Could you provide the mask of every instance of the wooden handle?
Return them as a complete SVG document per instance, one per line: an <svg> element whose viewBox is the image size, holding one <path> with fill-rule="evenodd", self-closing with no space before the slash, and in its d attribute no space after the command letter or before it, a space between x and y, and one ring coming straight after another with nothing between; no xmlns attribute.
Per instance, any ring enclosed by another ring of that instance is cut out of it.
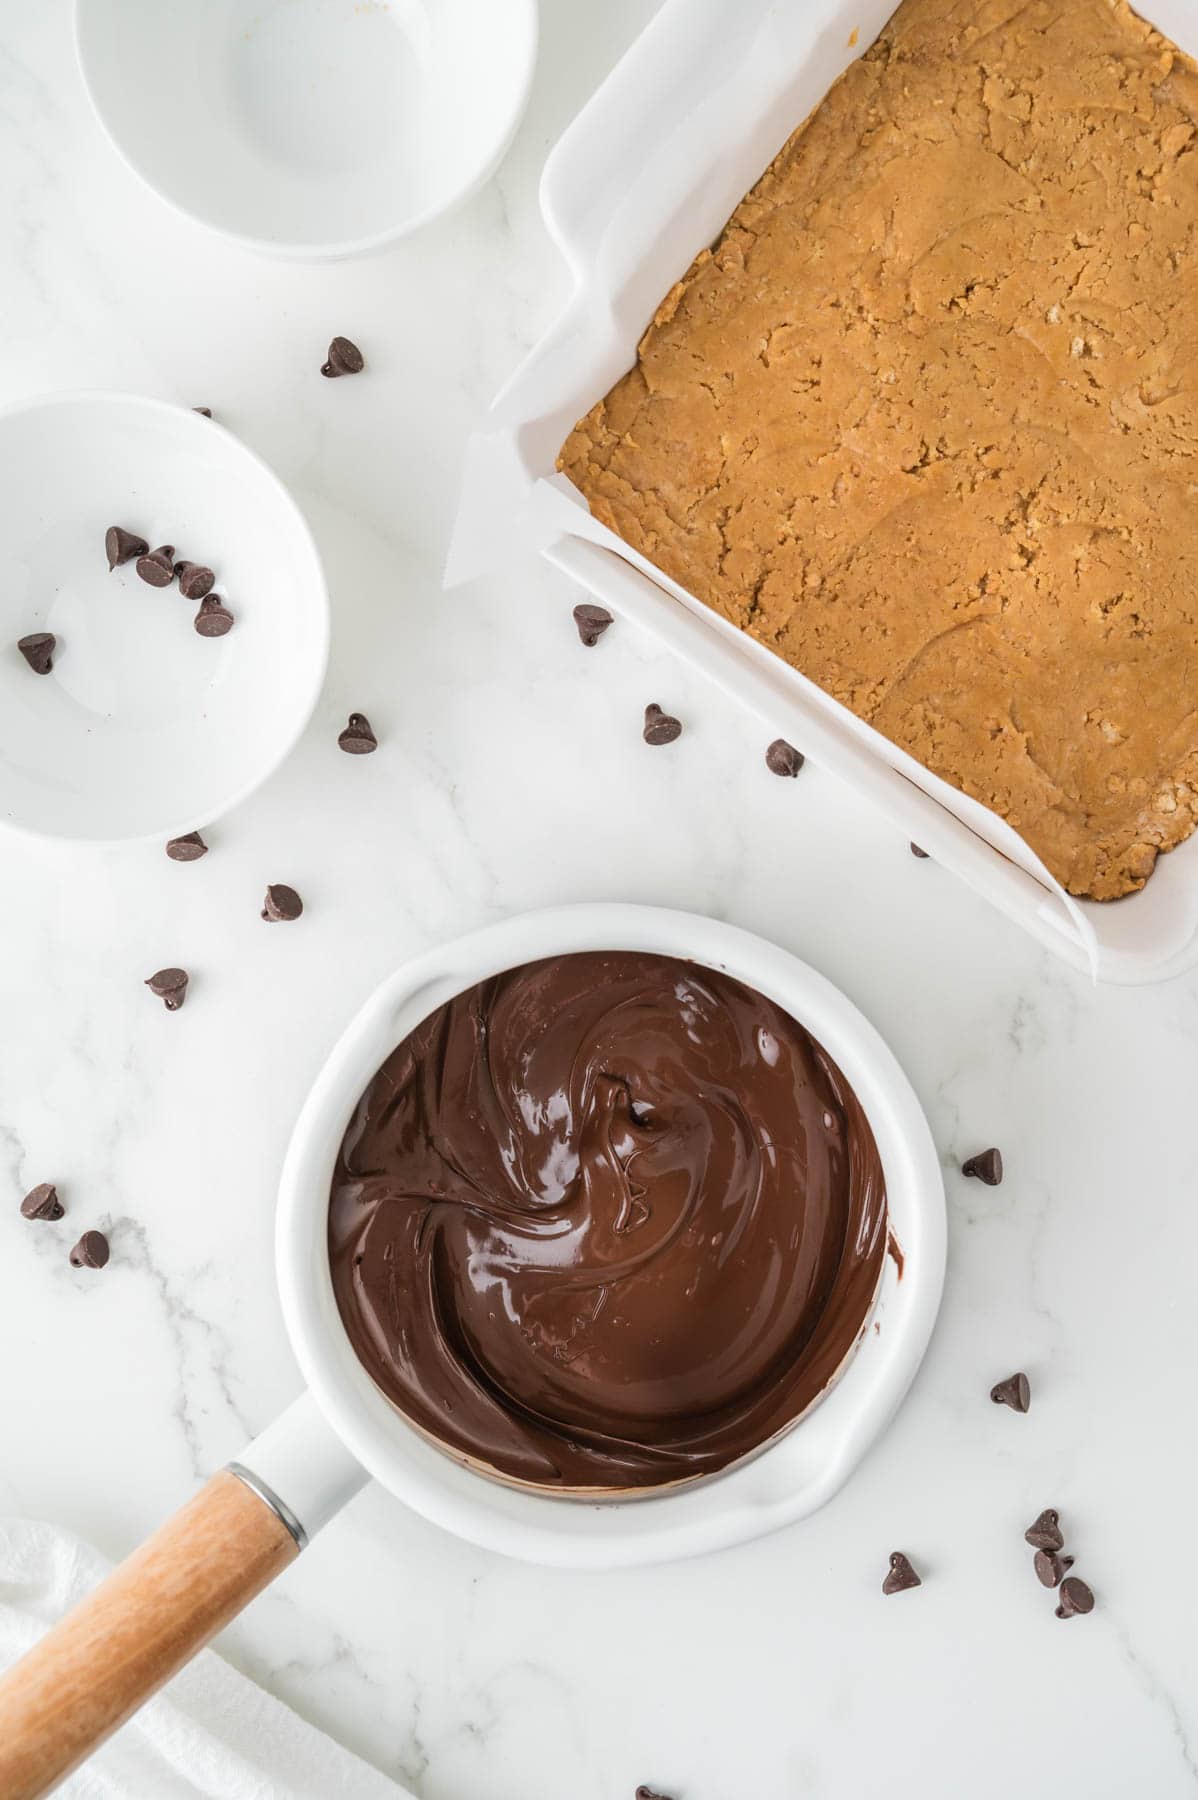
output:
<svg viewBox="0 0 1198 1800"><path fill-rule="evenodd" d="M299 1554L295 1539L268 1505L235 1475L222 1470L0 1679L0 1793L4 1800L36 1800L57 1785Z"/></svg>

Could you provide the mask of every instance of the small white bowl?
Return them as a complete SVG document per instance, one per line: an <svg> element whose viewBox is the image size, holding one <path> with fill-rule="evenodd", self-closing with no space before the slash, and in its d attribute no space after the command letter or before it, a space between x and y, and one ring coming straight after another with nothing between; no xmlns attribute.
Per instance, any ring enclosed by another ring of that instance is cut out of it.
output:
<svg viewBox="0 0 1198 1800"><path fill-rule="evenodd" d="M318 1076L296 1125L281 1176L276 1245L281 1304L293 1347L316 1408L301 1400L238 1459L279 1496L312 1533L344 1500L360 1480L344 1451L417 1512L478 1545L535 1562L583 1568L631 1566L698 1554L750 1539L810 1514L836 1492L896 1411L923 1357L939 1307L945 1269L945 1201L939 1160L919 1102L890 1050L849 1000L814 970L776 946L728 924L689 914L633 905L590 903L517 916L423 954L388 978L351 1023ZM688 1487L660 1495L594 1502L518 1490L463 1466L418 1432L374 1384L349 1343L334 1297L327 1247L330 1186L339 1145L363 1090L393 1048L437 1007L482 979L541 957L598 949L649 951L716 968L768 996L811 1031L854 1088L875 1135L886 1181L889 1230L897 1255L887 1255L875 1304L839 1375L801 1420L754 1458Z"/></svg>
<svg viewBox="0 0 1198 1800"><path fill-rule="evenodd" d="M537 0L75 0L76 41L83 77L102 125L131 168L181 213L257 251L274 256L327 260L373 252L445 211L476 189L493 172L515 133L529 93L537 46Z"/></svg>
<svg viewBox="0 0 1198 1800"><path fill-rule="evenodd" d="M0 540L4 545L4 578L0 588L0 820L20 830L62 840L105 842L177 834L208 824L264 781L281 762L306 725L323 682L328 650L328 602L320 560L306 522L280 481L253 452L218 424L188 409L145 398L85 392L50 396L0 409ZM109 573L104 535L111 524L176 547L176 556L211 566L236 623L221 638L204 638L192 628L197 603L141 581L132 562ZM52 632L58 641L50 674L34 674L17 649L18 638Z"/></svg>

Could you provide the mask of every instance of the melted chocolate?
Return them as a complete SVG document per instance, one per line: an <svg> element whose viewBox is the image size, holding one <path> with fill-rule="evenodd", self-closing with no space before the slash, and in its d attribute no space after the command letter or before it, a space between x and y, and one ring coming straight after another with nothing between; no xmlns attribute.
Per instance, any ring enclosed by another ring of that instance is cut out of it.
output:
<svg viewBox="0 0 1198 1800"><path fill-rule="evenodd" d="M552 958L486 980L433 1013L391 1055L368 1086L342 1143L331 1191L329 1242L335 1296L350 1340L376 1383L404 1414L451 1452L499 1476L564 1491L646 1488L707 1475L752 1452L794 1422L835 1376L867 1318L885 1250L887 1206L873 1133L844 1077L808 1033L769 1000L715 971L656 955L613 951Z"/></svg>

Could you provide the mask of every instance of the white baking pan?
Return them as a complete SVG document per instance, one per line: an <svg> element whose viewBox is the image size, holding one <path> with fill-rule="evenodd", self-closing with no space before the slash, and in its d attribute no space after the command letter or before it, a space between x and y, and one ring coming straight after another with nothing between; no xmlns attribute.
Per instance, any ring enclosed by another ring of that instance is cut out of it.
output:
<svg viewBox="0 0 1198 1800"><path fill-rule="evenodd" d="M940 1162L918 1099L887 1046L849 1000L817 972L773 944L726 924L689 914L629 905L587 904L518 916L404 963L371 997L334 1047L302 1110L282 1172L276 1235L277 1269L284 1317L308 1390L0 1681L0 1794L7 1800L39 1800L291 1560L372 1475L416 1511L465 1539L510 1555L565 1568L613 1569L694 1555L748 1540L812 1513L837 1491L892 1417L919 1367L936 1318L944 1280L946 1221ZM327 1246L329 1196L337 1152L362 1092L389 1053L437 1007L489 976L545 956L601 949L675 955L721 971L769 997L810 1030L842 1071L872 1127L884 1173L891 1244L870 1314L836 1377L801 1419L748 1460L701 1481L654 1495L595 1502L517 1489L461 1464L412 1426L374 1384L351 1347L335 1302Z"/></svg>
<svg viewBox="0 0 1198 1800"><path fill-rule="evenodd" d="M617 612L645 624L821 763L876 799L910 836L1066 960L1107 980L1138 983L1173 974L1198 957L1198 836L1162 858L1145 890L1116 903L1077 902L1068 897L1022 838L998 817L934 775L768 651L719 617L593 519L577 489L553 472L555 456L570 428L635 360L636 344L661 298L721 227L791 133L853 59L868 47L893 9L893 0L667 0L650 25L569 128L546 163L540 192L545 223L570 267L574 286L564 312L494 403L486 428L473 439L446 579L454 584L534 545ZM1190 54L1198 55L1198 0L1151 0L1139 10Z"/></svg>

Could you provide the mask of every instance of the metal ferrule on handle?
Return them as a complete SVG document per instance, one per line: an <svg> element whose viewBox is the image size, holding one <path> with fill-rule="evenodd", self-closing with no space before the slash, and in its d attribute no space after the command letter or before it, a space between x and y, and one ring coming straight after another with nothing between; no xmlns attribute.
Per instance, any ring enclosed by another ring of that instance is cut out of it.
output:
<svg viewBox="0 0 1198 1800"><path fill-rule="evenodd" d="M306 1394L216 1476L0 1678L0 1795L5 1800L41 1800L84 1760L289 1564L312 1536L367 1479Z"/></svg>

